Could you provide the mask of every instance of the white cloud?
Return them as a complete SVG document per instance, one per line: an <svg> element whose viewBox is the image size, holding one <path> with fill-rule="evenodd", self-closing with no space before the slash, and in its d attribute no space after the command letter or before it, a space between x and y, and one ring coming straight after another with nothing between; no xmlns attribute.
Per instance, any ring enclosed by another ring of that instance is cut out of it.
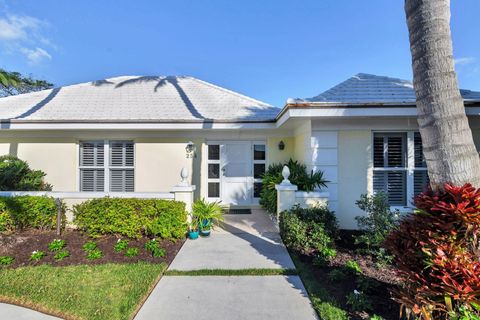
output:
<svg viewBox="0 0 480 320"><path fill-rule="evenodd" d="M468 65L474 63L476 60L476 58L472 57L463 57L455 59L454 60L455 65L460 66Z"/></svg>
<svg viewBox="0 0 480 320"><path fill-rule="evenodd" d="M51 60L52 56L45 50L41 48L37 47L35 49L21 48L21 52L25 55L27 59L30 64L35 64L35 65L39 64L45 60Z"/></svg>
<svg viewBox="0 0 480 320"><path fill-rule="evenodd" d="M35 35L39 30L45 23L38 19L33 17L27 16L23 16L9 15L3 18L0 18L0 40L12 41L15 40L24 40L28 39L28 34L33 32Z"/></svg>
<svg viewBox="0 0 480 320"><path fill-rule="evenodd" d="M22 53L30 64L37 65L46 60L51 60L52 56L45 47L55 48L51 41L42 34L45 28L49 27L48 23L34 17L23 15L13 15L8 13L5 15L0 17L0 45L4 52L8 54L14 54L18 52Z"/></svg>

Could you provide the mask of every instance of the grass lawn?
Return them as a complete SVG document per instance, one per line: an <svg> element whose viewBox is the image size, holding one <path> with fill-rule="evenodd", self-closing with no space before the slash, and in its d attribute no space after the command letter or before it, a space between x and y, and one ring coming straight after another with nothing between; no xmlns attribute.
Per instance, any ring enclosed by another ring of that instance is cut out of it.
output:
<svg viewBox="0 0 480 320"><path fill-rule="evenodd" d="M333 299L331 294L317 282L307 264L303 262L292 252L291 256L304 285L308 293L313 306L320 318L324 320L345 320L349 319L347 311L339 307L337 302Z"/></svg>
<svg viewBox="0 0 480 320"><path fill-rule="evenodd" d="M56 267L45 265L30 267L23 267L15 269L0 268L0 301L10 303L27 306L33 309L59 316L68 319L131 319L156 282L166 269L166 264L133 263L126 264L78 265L74 266Z"/></svg>

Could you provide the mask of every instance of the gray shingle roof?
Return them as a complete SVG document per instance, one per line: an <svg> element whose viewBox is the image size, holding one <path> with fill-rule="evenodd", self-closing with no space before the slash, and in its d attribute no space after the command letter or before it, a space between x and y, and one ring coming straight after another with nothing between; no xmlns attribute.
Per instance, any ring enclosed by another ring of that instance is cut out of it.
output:
<svg viewBox="0 0 480 320"><path fill-rule="evenodd" d="M414 104L416 100L412 82L405 80L383 76L372 75L371 74L360 73L316 96L311 98L304 99L309 102L342 103L353 103L357 104L366 103L387 103ZM461 89L461 93L465 101L480 101L480 92Z"/></svg>
<svg viewBox="0 0 480 320"><path fill-rule="evenodd" d="M0 98L0 119L10 119L40 121L132 121L138 120L183 122L181 121L227 121L231 122L252 121L272 121L280 110L262 102L192 77L178 76L159 77L155 76L124 76L114 78L68 86L10 97Z"/></svg>

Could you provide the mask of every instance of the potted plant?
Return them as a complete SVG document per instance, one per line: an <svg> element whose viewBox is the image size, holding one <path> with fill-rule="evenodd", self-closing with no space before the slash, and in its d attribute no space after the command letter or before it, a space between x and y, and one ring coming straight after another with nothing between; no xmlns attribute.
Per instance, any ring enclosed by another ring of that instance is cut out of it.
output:
<svg viewBox="0 0 480 320"><path fill-rule="evenodd" d="M205 237L209 236L212 228L217 225L224 221L223 210L222 206L217 202L208 202L204 199L196 201L193 205L193 215L197 218L199 231L201 236Z"/></svg>
<svg viewBox="0 0 480 320"><path fill-rule="evenodd" d="M189 228L188 235L191 240L194 240L198 238L199 234L199 225L198 220L196 217L192 216L192 220L189 225Z"/></svg>

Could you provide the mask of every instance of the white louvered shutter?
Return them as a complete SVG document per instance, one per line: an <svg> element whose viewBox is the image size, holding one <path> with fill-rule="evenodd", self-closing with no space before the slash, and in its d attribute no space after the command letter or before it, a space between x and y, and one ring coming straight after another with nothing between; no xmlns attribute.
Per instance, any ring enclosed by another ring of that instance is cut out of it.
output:
<svg viewBox="0 0 480 320"><path fill-rule="evenodd" d="M406 166L407 162L406 141L406 134L394 134L374 133L374 160L373 183L373 188L374 192L383 192L387 195L390 206L405 206L407 193L406 188L406 179L407 173Z"/></svg>
<svg viewBox="0 0 480 320"><path fill-rule="evenodd" d="M105 182L104 155L104 145L103 141L96 141L92 142L80 142L80 190L86 192L100 192L104 191Z"/></svg>
<svg viewBox="0 0 480 320"><path fill-rule="evenodd" d="M110 144L110 191L115 192L134 192L134 144L130 141L112 141Z"/></svg>
<svg viewBox="0 0 480 320"><path fill-rule="evenodd" d="M414 132L414 149L415 147L414 153L415 159L414 180L413 178L414 184L414 195L417 195L427 189L430 182L429 180L428 173L425 160L423 154L423 150L421 137L419 132Z"/></svg>

